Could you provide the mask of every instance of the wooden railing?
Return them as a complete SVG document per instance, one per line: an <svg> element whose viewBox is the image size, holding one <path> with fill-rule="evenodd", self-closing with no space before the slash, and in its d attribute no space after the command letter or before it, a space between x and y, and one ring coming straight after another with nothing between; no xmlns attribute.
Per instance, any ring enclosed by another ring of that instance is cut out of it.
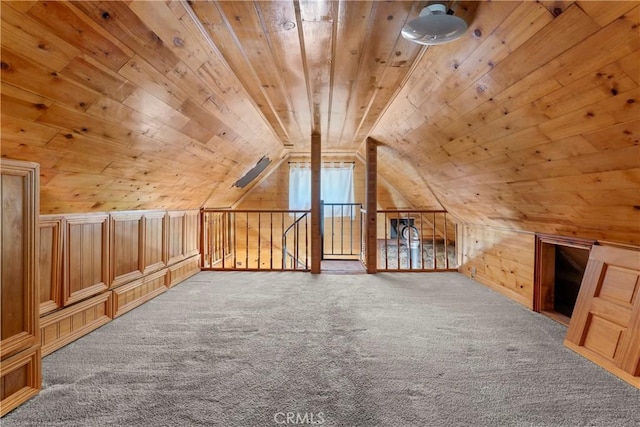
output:
<svg viewBox="0 0 640 427"><path fill-rule="evenodd" d="M447 212L442 210L377 210L377 271L444 271L457 270L457 259L455 246L456 226L447 216Z"/></svg>
<svg viewBox="0 0 640 427"><path fill-rule="evenodd" d="M309 271L311 263L310 254L310 212L306 210L227 210L203 209L201 218L202 240L202 270L250 270ZM456 226L443 210L377 210L376 249L376 271L451 271L457 269L456 240ZM367 262L364 226L365 217L358 205L358 213L354 219L349 215L340 218L341 224L337 227L327 229L327 221L332 218L325 218L325 251L329 248L329 253L347 260L350 255ZM333 249L327 242L327 235L333 243Z"/></svg>
<svg viewBox="0 0 640 427"><path fill-rule="evenodd" d="M309 241L310 230L309 211L301 210L225 210L204 208L201 212L202 237L201 244L202 250L201 261L203 270L285 270L308 271L310 266Z"/></svg>
<svg viewBox="0 0 640 427"><path fill-rule="evenodd" d="M289 225L282 235L282 270L308 270L310 261L308 252L309 244L309 212L304 212L301 216L297 217L291 225ZM301 247L304 251L304 256L301 258ZM304 242L300 241L302 236L304 236Z"/></svg>
<svg viewBox="0 0 640 427"><path fill-rule="evenodd" d="M362 203L326 203L322 202L322 207L323 218L321 222L323 228L322 232L323 238L323 259L330 260L355 260L359 259L361 251L362 221L361 223L362 209Z"/></svg>

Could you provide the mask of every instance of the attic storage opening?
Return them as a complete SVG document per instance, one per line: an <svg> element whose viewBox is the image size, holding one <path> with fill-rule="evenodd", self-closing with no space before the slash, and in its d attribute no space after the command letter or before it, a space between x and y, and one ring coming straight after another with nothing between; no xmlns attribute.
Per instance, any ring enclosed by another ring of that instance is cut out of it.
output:
<svg viewBox="0 0 640 427"><path fill-rule="evenodd" d="M543 314L567 326L572 316L587 264L591 248L595 242L590 240L579 239L547 235L536 235L536 246L534 288L534 310Z"/></svg>

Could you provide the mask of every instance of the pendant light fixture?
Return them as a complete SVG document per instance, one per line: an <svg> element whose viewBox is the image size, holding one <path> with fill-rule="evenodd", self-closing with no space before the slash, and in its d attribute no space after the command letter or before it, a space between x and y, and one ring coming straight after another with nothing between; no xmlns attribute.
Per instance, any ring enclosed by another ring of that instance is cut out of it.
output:
<svg viewBox="0 0 640 427"><path fill-rule="evenodd" d="M447 13L447 7L443 4L434 4L424 7L419 16L406 24L402 30L402 36L408 40L417 43L425 45L436 45L443 44L458 39L464 34L467 29L467 23L461 18Z"/></svg>

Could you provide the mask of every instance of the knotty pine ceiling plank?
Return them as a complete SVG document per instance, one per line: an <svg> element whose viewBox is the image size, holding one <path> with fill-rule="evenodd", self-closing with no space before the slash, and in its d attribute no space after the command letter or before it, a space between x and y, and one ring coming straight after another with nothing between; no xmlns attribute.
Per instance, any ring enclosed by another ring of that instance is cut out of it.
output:
<svg viewBox="0 0 640 427"><path fill-rule="evenodd" d="M1 2L1 24L2 43L7 46L11 46L27 55L31 59L56 71L60 71L72 60L80 54L80 50L58 37L52 32L45 29L37 22L21 14L8 4L15 6L15 3Z"/></svg>
<svg viewBox="0 0 640 427"><path fill-rule="evenodd" d="M612 63L594 73L589 74L582 78L577 80L550 94L537 100L534 104L551 119L553 119L579 109L596 103L608 98L631 90L639 86L629 76L624 73L616 63Z"/></svg>
<svg viewBox="0 0 640 427"><path fill-rule="evenodd" d="M539 127L541 131L551 139L559 139L578 134L586 133L618 124L636 120L640 115L640 88L637 87L626 92L621 93L615 96L611 96L594 104L581 108L540 124Z"/></svg>
<svg viewBox="0 0 640 427"><path fill-rule="evenodd" d="M170 72L166 74L167 79L173 83L177 87L181 88L188 96L187 101L202 106L212 95L212 94L208 87L204 82L200 80L199 76L184 64L180 61Z"/></svg>
<svg viewBox="0 0 640 427"><path fill-rule="evenodd" d="M62 2L52 1L54 2L39 2L29 9L27 14L42 25L52 31L61 38L77 47L86 54L114 71L118 70L133 56L133 52L113 37L71 4Z"/></svg>
<svg viewBox="0 0 640 427"><path fill-rule="evenodd" d="M544 65L582 41L599 30L599 26L578 7L574 4L513 51L506 59L497 64L490 73L493 79L506 87L511 86L532 71Z"/></svg>
<svg viewBox="0 0 640 427"><path fill-rule="evenodd" d="M585 138L580 135L576 135L568 138L547 142L533 146L529 146L524 149L507 153L508 157L522 165L529 165L576 157L581 155L598 153L599 151L588 142Z"/></svg>
<svg viewBox="0 0 640 427"><path fill-rule="evenodd" d="M291 119L295 121L296 131L298 139L294 145L308 146L311 132L311 125L308 94L306 84L299 33L300 22L297 22L294 2L256 2L255 6L261 19L267 41L273 57L276 69L279 73L290 108Z"/></svg>
<svg viewBox="0 0 640 427"><path fill-rule="evenodd" d="M126 78L140 88L150 93L154 96L167 104L174 109L179 111L184 101L188 99L188 95L180 88L176 86L165 75L161 73L140 57L135 56L119 70L119 74Z"/></svg>
<svg viewBox="0 0 640 427"><path fill-rule="evenodd" d="M227 19L219 9L218 3L208 2L193 2L191 7L220 53L220 54L252 101L260 111L280 142L286 142L288 137L277 115L259 83L255 80L253 72L249 72L251 65L236 40L235 35L227 23Z"/></svg>
<svg viewBox="0 0 640 427"><path fill-rule="evenodd" d="M202 64L208 60L208 53L205 49L199 42L198 38L187 29L188 19L179 19L165 2L156 2L142 1L129 3L129 7L148 28L153 31L164 44L164 45L193 70L197 70Z"/></svg>
<svg viewBox="0 0 640 427"><path fill-rule="evenodd" d="M8 157L14 159L21 159L39 163L44 168L51 168L63 158L65 154L55 150L49 149L44 146L40 146L33 144L28 144L23 140L16 141L11 139L5 139L3 130L3 138L1 152L3 157Z"/></svg>
<svg viewBox="0 0 640 427"><path fill-rule="evenodd" d="M387 45L392 47L385 57L386 52L378 51L375 59L378 65L373 71L373 75L370 79L373 86L373 91L365 108L360 116L352 116L357 125L354 136L347 133L348 138L340 141L344 148L354 149L365 141L372 129L389 106L402 86L417 57L424 51L424 47L406 40L400 36L400 32L394 28L390 28L385 31L389 35ZM377 13L382 15L389 13L386 19L390 22L394 21L403 26L407 21L416 17L419 12L416 3L409 5L405 3L397 3L403 6L388 12L377 7ZM375 31L376 22L375 19L369 31ZM371 58L365 55L362 60L366 61ZM391 36L398 35L395 39ZM349 106L353 105L350 100Z"/></svg>
<svg viewBox="0 0 640 427"><path fill-rule="evenodd" d="M129 107L144 115L175 129L179 129L188 123L190 118L173 108L142 88L137 87L123 102L124 105Z"/></svg>
<svg viewBox="0 0 640 427"><path fill-rule="evenodd" d="M75 133L85 134L91 136L101 139L106 139L118 145L125 146L135 137L135 133L141 134L153 132L152 128L131 122L128 124L131 126L142 126L136 130L125 127L123 123L118 124L104 120L76 110L73 110L58 104L54 104L41 116L37 119L38 123L46 124L60 129L65 132L68 131Z"/></svg>
<svg viewBox="0 0 640 427"><path fill-rule="evenodd" d="M333 59L334 73L333 85L331 89L331 106L326 147L340 147L350 142L342 140L342 134L346 123L349 104L352 99L354 87L358 77L358 73L363 56L363 51L367 40L372 12L374 8L374 2L367 1L359 2L340 2L338 10L337 27L335 32L337 48Z"/></svg>
<svg viewBox="0 0 640 427"><path fill-rule="evenodd" d="M29 146L44 146L58 134L59 129L33 122L29 120L13 116L3 108L1 119L3 123L2 130L2 143L7 142L13 142ZM28 160L28 158L22 157L19 159ZM4 149L0 146L0 150L4 153Z"/></svg>
<svg viewBox="0 0 640 427"><path fill-rule="evenodd" d="M98 93L81 86L61 75L52 69L43 66L13 51L8 47L2 46L2 64L1 73L2 81L23 89L62 103L73 108L83 111L100 97Z"/></svg>
<svg viewBox="0 0 640 427"><path fill-rule="evenodd" d="M188 110L201 112L208 111L208 115L214 110L214 117L209 116L205 125L200 112L196 119L181 129L203 142L211 138L211 133L205 131L204 126L208 127L217 122L220 123L219 118L230 121L230 125L238 125L240 115L247 116L246 121L251 121L251 116L256 117L252 107L249 111L245 108L242 112L231 112L224 103L217 85L210 85L211 81L205 81L200 78L205 74L201 73L202 67L211 65L211 59L216 59L217 55L206 42L202 40L202 34L196 24L181 6L175 5L162 9L162 19L158 23L155 14L155 8L150 9L145 5L132 5L132 9L156 32L160 34L160 38L184 61L185 67L179 63L167 74L167 78L177 86L183 88L187 94L191 96L178 110L182 111ZM192 102L205 106L205 108L193 108ZM217 75L225 74L225 70L218 70ZM226 75L224 80L229 84L230 80ZM170 29L163 27L162 22L168 25ZM271 146L275 148L274 142L271 138ZM209 102L215 97L216 103ZM172 36L172 45L168 42ZM185 42L189 40L189 49ZM267 136L263 129L261 134ZM222 64L219 68L225 68ZM222 110L223 114L217 112Z"/></svg>
<svg viewBox="0 0 640 427"><path fill-rule="evenodd" d="M160 129L161 123L131 108L108 97L104 97L94 103L87 109L86 113L92 116L124 127L133 131L152 138Z"/></svg>
<svg viewBox="0 0 640 427"><path fill-rule="evenodd" d="M573 159L576 169L582 173L605 172L605 171L622 170L637 168L640 163L640 146L636 145L614 151L604 156L600 153L593 153L577 156Z"/></svg>
<svg viewBox="0 0 640 427"><path fill-rule="evenodd" d="M330 95L333 70L332 57L335 49L334 30L338 16L338 1L322 2L303 1L298 3L303 37L305 52L304 64L306 68L309 90L311 97L312 132L325 136L322 140L326 140L328 133L330 102Z"/></svg>
<svg viewBox="0 0 640 427"><path fill-rule="evenodd" d="M46 109L50 107L53 103L51 100L34 96L36 103L31 100L26 100L22 97L15 97L7 93L5 89L13 86L7 85L3 85L3 89L1 99L2 112L15 117L27 119L29 121L34 121L43 114Z"/></svg>
<svg viewBox="0 0 640 427"><path fill-rule="evenodd" d="M636 82L640 87L640 62L638 59L640 56L640 51L636 51L625 56L617 61L617 63L626 74Z"/></svg>
<svg viewBox="0 0 640 427"><path fill-rule="evenodd" d="M638 119L604 128L589 132L584 133L581 135L600 151L605 151L623 148L640 144L640 119Z"/></svg>
<svg viewBox="0 0 640 427"><path fill-rule="evenodd" d="M477 98L485 100L474 109L465 113L461 118L461 122L467 124L468 131L473 131L529 104L536 102L542 97L546 96L562 88L558 82L550 78L540 69L538 69L515 84L496 94L488 98L484 92ZM490 76L486 75L481 80L490 79ZM467 98L470 105L476 104Z"/></svg>
<svg viewBox="0 0 640 427"><path fill-rule="evenodd" d="M553 18L545 8L536 2L523 2L518 7L496 26L494 30L483 39L481 45L461 60L457 60L452 67L456 71L449 72L449 77L442 82L448 89L449 100L447 104L451 104L454 100L478 79L488 73L494 68L551 22ZM483 90L489 94L499 93L499 85L485 84Z"/></svg>
<svg viewBox="0 0 640 427"><path fill-rule="evenodd" d="M213 93L201 107L210 112L229 127L233 129L246 140L250 141L255 140L269 141L274 142L275 138L271 127L256 112L257 106L254 106L248 96L235 86L240 83L233 83L209 62L198 69L197 73L201 80L205 82Z"/></svg>
<svg viewBox="0 0 640 427"><path fill-rule="evenodd" d="M110 97L119 102L123 101L135 90L135 86L119 75L102 66L90 58L85 56L80 56L75 58L64 68L60 70L60 74L97 92Z"/></svg>
<svg viewBox="0 0 640 427"><path fill-rule="evenodd" d="M359 68L356 83L353 88L353 93L348 110L346 124L343 130L341 144L353 144L360 145L363 141L357 140L359 131L362 127L379 92L382 87L385 70L390 67L396 52L395 48L400 36L400 32L412 10L413 2L399 2L389 3L377 2L370 23L367 41L362 53L363 57ZM386 99L382 99L378 102L385 105L389 100L390 95ZM412 49L419 49L418 45Z"/></svg>
<svg viewBox="0 0 640 427"><path fill-rule="evenodd" d="M163 74L169 72L180 60L160 39L128 6L125 2L113 1L100 2L88 1L74 2L75 6L82 10L97 24L112 35Z"/></svg>
<svg viewBox="0 0 640 427"><path fill-rule="evenodd" d="M566 85L588 74L594 70L602 67L612 62L640 49L640 37L638 37L638 28L640 24L640 5L628 12L590 37L586 38L565 53L556 61L552 64L557 73L552 76L562 84Z"/></svg>
<svg viewBox="0 0 640 427"><path fill-rule="evenodd" d="M630 12L636 5L634 2L628 1L605 1L602 2L577 0L577 5L603 28L621 16Z"/></svg>
<svg viewBox="0 0 640 427"><path fill-rule="evenodd" d="M226 18L226 22L230 29L237 39L237 43L242 46L243 54L247 61L248 65L275 115L278 117L279 124L285 130L287 137L287 142L293 139L299 141L303 136L289 113L290 105L284 86L284 82L274 57L269 41L269 35L259 14L257 5L252 2L224 2L218 2L220 10ZM294 50L291 55L297 55Z"/></svg>

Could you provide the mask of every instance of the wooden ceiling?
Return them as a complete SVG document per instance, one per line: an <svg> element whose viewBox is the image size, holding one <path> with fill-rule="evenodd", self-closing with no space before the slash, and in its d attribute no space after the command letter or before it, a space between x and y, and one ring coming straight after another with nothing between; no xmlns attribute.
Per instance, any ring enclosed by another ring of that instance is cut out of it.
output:
<svg viewBox="0 0 640 427"><path fill-rule="evenodd" d="M275 162L288 153L309 153L311 132L325 134L325 149L354 153L395 94L421 50L399 36L403 24L417 15L424 2L300 1L251 2L247 1L92 1L2 1L2 152L5 156L30 159L42 163L42 212L55 212L208 206L230 206L244 192L232 186L265 155Z"/></svg>
<svg viewBox="0 0 640 427"><path fill-rule="evenodd" d="M379 171L418 205L430 203L421 201L422 188L429 187L446 209L465 222L524 230L640 244L640 2L564 2L492 2L479 4L466 36L448 45L430 47L419 60L411 76L371 134L379 143Z"/></svg>
<svg viewBox="0 0 640 427"><path fill-rule="evenodd" d="M252 187L241 189L232 186L265 155L273 161L262 177L270 173L287 155L309 152L310 132L320 132L325 150L354 155L368 135L380 141L379 172L417 206L429 204L430 191L461 220L514 228L640 243L640 126L639 1L448 2L470 24L464 37L450 44L425 48L405 41L399 34L404 23L418 14L427 1L145 1L1 2L2 155L41 163L42 213L230 206Z"/></svg>

